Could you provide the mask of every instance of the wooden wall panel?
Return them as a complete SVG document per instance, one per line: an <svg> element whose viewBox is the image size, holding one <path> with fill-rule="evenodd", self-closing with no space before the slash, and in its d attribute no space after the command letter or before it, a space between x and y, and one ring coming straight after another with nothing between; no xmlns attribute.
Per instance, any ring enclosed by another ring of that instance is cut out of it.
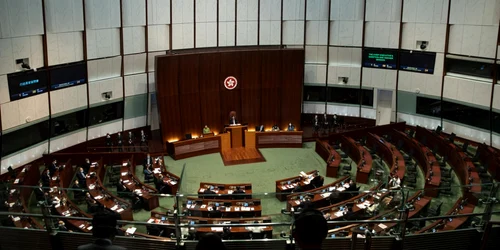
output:
<svg viewBox="0 0 500 250"><path fill-rule="evenodd" d="M214 132L220 133L223 129L224 124L229 124L229 111L237 111L239 122L248 124L251 130L257 125L264 124L268 130L272 125L277 124L284 130L290 121L299 129L300 124L304 55L304 50L232 50L228 49L221 51L207 51L193 50L185 54L169 55L158 57L156 75L158 101L161 119L161 125L164 141L182 139L187 132L199 136L204 125L208 125ZM227 76L235 76L238 80L238 86L232 90L227 90L222 83Z"/></svg>
<svg viewBox="0 0 500 250"><path fill-rule="evenodd" d="M220 103L219 86L221 83L219 79L220 59L220 53L203 53L199 55L199 78L200 98L201 118L202 126L207 125L213 132L219 132L223 128L223 124L220 119L221 115Z"/></svg>
<svg viewBox="0 0 500 250"><path fill-rule="evenodd" d="M261 65L261 53L258 51L245 51L241 52L242 56L241 67L241 79L239 80L241 88L241 111L240 118L243 122L248 123L249 130L255 128L255 126L260 125L261 119L260 115L261 111L261 95L260 91L261 85L260 77Z"/></svg>
<svg viewBox="0 0 500 250"><path fill-rule="evenodd" d="M161 124L163 141L168 141L179 140L183 137L181 126L179 101L178 90L179 57L173 56L165 56L163 57L156 57L157 69L155 73L156 75L157 91L157 100L161 118L160 120Z"/></svg>
<svg viewBox="0 0 500 250"><path fill-rule="evenodd" d="M280 113L281 109L281 94L282 68L281 51L277 50L266 51L261 51L261 85L262 83L261 92L261 118L266 129L271 128L274 124L281 125L281 117Z"/></svg>
<svg viewBox="0 0 500 250"><path fill-rule="evenodd" d="M304 65L305 57L304 50L283 50L282 57L283 66L282 75L282 80L281 93L284 98L281 99L281 126L286 126L290 122L295 125L296 130L300 130L300 123L302 103L302 90L304 74Z"/></svg>
<svg viewBox="0 0 500 250"><path fill-rule="evenodd" d="M187 134L191 134L194 136L200 136L202 131L201 112L200 107L199 74L199 67L198 54L189 54L187 55L179 56L179 80L178 84L179 94L179 100L181 120L181 127L184 135Z"/></svg>
<svg viewBox="0 0 500 250"><path fill-rule="evenodd" d="M221 63L220 65L219 84L220 98L221 120L223 124L229 124L229 113L232 111L236 111L239 122L247 122L241 120L241 83L238 82L237 88L230 90L226 89L223 84L224 79L229 76L233 76L237 79L241 79L241 53L236 52L222 52L220 56Z"/></svg>

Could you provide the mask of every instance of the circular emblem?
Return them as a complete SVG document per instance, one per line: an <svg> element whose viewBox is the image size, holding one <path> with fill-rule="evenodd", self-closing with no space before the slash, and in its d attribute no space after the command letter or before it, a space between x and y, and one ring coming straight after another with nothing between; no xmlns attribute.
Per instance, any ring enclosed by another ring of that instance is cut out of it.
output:
<svg viewBox="0 0 500 250"><path fill-rule="evenodd" d="M237 84L237 80L236 78L232 76L228 76L224 81L224 87L225 85L226 89L231 90L235 88L236 88Z"/></svg>

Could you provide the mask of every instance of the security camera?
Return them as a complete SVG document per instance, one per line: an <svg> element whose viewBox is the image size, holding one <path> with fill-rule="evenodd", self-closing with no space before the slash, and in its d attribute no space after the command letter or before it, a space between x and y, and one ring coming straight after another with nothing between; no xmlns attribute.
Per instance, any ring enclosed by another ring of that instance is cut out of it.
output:
<svg viewBox="0 0 500 250"><path fill-rule="evenodd" d="M346 77L342 77L342 82L345 84L349 83L348 82L348 78Z"/></svg>
<svg viewBox="0 0 500 250"><path fill-rule="evenodd" d="M427 42L426 41L422 41L421 46L420 44L420 49L423 50L425 50L427 47Z"/></svg>

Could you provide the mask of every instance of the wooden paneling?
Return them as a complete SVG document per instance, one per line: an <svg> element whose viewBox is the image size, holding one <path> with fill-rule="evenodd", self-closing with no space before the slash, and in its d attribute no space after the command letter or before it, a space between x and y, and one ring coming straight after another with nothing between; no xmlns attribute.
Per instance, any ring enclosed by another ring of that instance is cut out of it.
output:
<svg viewBox="0 0 500 250"><path fill-rule="evenodd" d="M241 79L239 79L241 86L241 104L242 112L239 116L242 122L248 123L250 129L254 128L260 124L261 119L260 115L261 107L261 95L260 91L261 87L260 77L261 67L261 54L257 51L245 51L241 53L243 59L241 62Z"/></svg>
<svg viewBox="0 0 500 250"><path fill-rule="evenodd" d="M302 89L304 74L304 50L287 50L282 52L282 80L281 93L283 98L281 100L281 127L285 128L290 121L295 126L296 130L301 130L300 125L302 98Z"/></svg>
<svg viewBox="0 0 500 250"><path fill-rule="evenodd" d="M200 136L202 131L200 103L199 74L199 67L198 54L188 54L190 55L179 56L179 80L178 84L179 94L179 100L181 120L182 134L191 134L194 136Z"/></svg>
<svg viewBox="0 0 500 250"><path fill-rule="evenodd" d="M249 130L245 131L245 147L248 148L255 148L256 144L256 133L251 131L247 131Z"/></svg>
<svg viewBox="0 0 500 250"><path fill-rule="evenodd" d="M223 124L228 124L230 111L236 111L239 123L247 123L251 130L257 125L264 124L268 130L272 125L277 124L284 130L290 121L300 130L301 105L304 55L304 50L285 50L275 49L255 50L257 49L210 51L196 49L182 54L168 55L157 57L156 72L157 94L161 120L161 124L164 141L182 139L187 132L198 136L203 126L208 125L212 131L220 133L223 129ZM223 80L229 76L235 76L238 81L238 86L232 90L228 90L224 87Z"/></svg>
<svg viewBox="0 0 500 250"><path fill-rule="evenodd" d="M213 131L218 132L222 129L224 123L221 123L221 115L220 102L219 85L222 84L219 79L220 57L220 53L205 53L203 54L199 54L199 83L200 93L201 119L203 126L206 125Z"/></svg>
<svg viewBox="0 0 500 250"><path fill-rule="evenodd" d="M162 129L163 142L182 139L183 135L181 126L178 87L179 57L175 56L164 57L156 57L156 61L157 69L155 73L156 75L157 91L157 99L159 110L161 110L161 127L166 129Z"/></svg>
<svg viewBox="0 0 500 250"><path fill-rule="evenodd" d="M236 111L239 122L246 122L241 120L241 93L240 95L241 88L241 84L239 80L236 89L229 90L225 88L223 82L227 76L232 76L237 78L235 79L241 79L241 63L242 57L241 53L235 52L222 52L220 56L221 63L220 64L219 86L220 96L220 100L221 120L223 124L229 124L229 113L232 111Z"/></svg>
<svg viewBox="0 0 500 250"><path fill-rule="evenodd" d="M261 106L262 104L261 117L265 128L271 128L274 124L281 125L281 120L280 112L281 110L281 92L282 68L281 51L277 50L266 51L261 51L261 85L262 83L261 92Z"/></svg>

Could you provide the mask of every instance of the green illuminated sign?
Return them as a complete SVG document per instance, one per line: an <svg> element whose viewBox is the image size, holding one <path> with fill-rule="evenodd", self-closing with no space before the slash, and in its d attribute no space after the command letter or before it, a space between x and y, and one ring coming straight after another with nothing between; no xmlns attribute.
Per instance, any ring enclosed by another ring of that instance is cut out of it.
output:
<svg viewBox="0 0 500 250"><path fill-rule="evenodd" d="M383 62L387 61L388 60L394 60L394 56L393 54L389 54L373 53L369 53L368 55L368 59L372 59L376 61Z"/></svg>

